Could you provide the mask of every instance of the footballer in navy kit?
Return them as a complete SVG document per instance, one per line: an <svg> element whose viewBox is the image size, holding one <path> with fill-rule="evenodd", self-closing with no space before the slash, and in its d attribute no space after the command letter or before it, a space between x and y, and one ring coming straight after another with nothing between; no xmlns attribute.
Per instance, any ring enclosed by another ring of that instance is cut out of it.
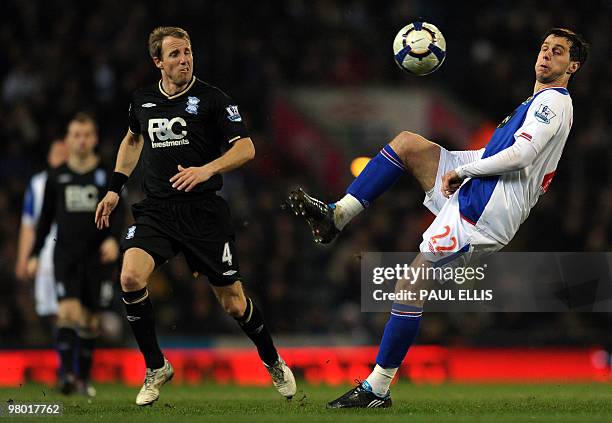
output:
<svg viewBox="0 0 612 423"><path fill-rule="evenodd" d="M119 255L119 240L122 228L121 212L117 213L104 231L98 231L92 223L98 202L102 197L108 184L109 172L101 163L95 152L97 138L95 121L88 115L79 112L69 123L65 141L68 151L67 162L57 168L49 169L44 191L42 206L37 226L35 240L28 266L28 272L32 278L37 273L40 253L51 230L52 223L56 222L56 239L53 256L54 273L58 303L57 316L57 345L64 373L60 385L61 392L69 395L76 389L88 396L95 396L95 391L89 381L93 350L99 331L98 311L109 306L113 298L114 265ZM75 364L74 356L78 351L78 359Z"/></svg>
<svg viewBox="0 0 612 423"><path fill-rule="evenodd" d="M290 398L296 393L295 381L291 372L276 350L261 313L252 300L245 296L241 283L230 213L227 203L215 193L222 187L222 174L237 168L254 158L255 150L236 104L225 93L193 76L193 57L189 35L183 29L175 27L158 27L149 35L149 53L155 65L161 71L161 81L134 93L129 107L129 128L119 148L116 165L107 194L99 204L96 213L96 225L101 229L109 225L109 216L119 199L119 193L141 157L143 172L143 188L147 198L132 207L135 223L129 228L122 242L123 259L121 283L127 316L147 367L144 384L136 399L137 405L148 405L158 400L160 387L174 376L172 367L161 351L156 338L152 305L147 292L147 280L153 270L182 251L195 277L206 276L224 310L233 317L256 346L260 357L271 376L274 385L283 396Z"/></svg>

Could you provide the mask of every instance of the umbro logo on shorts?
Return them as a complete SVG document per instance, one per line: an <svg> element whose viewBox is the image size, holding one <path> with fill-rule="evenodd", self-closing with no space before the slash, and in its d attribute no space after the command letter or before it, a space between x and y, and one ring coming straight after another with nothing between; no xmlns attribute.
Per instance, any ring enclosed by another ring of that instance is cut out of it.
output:
<svg viewBox="0 0 612 423"><path fill-rule="evenodd" d="M147 108L155 107L157 105L154 103L145 103L140 107Z"/></svg>
<svg viewBox="0 0 612 423"><path fill-rule="evenodd" d="M231 270L224 272L223 275L228 276L234 275L234 274L238 272L235 270Z"/></svg>
<svg viewBox="0 0 612 423"><path fill-rule="evenodd" d="M140 320L141 317L139 316L133 316L127 315L127 319L128 321L133 322L139 320Z"/></svg>

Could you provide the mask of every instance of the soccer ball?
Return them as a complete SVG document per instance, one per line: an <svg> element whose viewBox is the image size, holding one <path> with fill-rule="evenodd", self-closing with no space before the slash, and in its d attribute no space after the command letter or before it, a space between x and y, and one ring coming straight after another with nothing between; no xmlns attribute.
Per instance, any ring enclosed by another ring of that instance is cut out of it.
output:
<svg viewBox="0 0 612 423"><path fill-rule="evenodd" d="M426 22L413 22L402 28L397 34L393 43L394 58L396 63L404 70L419 76L430 74L440 67L444 60L446 55L446 42L443 35L436 26Z"/></svg>

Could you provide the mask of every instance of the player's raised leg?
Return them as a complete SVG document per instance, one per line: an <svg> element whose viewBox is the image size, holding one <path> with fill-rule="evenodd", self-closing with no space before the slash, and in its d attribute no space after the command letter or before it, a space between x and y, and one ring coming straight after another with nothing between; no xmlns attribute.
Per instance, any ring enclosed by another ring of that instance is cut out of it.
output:
<svg viewBox="0 0 612 423"><path fill-rule="evenodd" d="M156 335L153 308L147 289L147 282L148 278L155 268L155 261L148 253L139 248L130 248L124 253L121 275L121 283L123 299L126 308L127 318L131 327L140 350L144 357L147 369L143 386L137 396L136 405L150 405L159 398L159 388L173 377L173 369L169 362L164 357L159 346Z"/></svg>
<svg viewBox="0 0 612 423"><path fill-rule="evenodd" d="M389 319L386 325L379 347L375 367L367 379L335 400L328 403L328 408L367 408L390 407L392 404L390 392L390 385L409 349L416 337L419 329L423 308L424 301L416 297L414 301L404 300L393 303ZM406 280L398 280L394 292L411 291L430 288L432 281L417 279L414 284ZM430 266L432 264L419 254L410 266L418 268Z"/></svg>
<svg viewBox="0 0 612 423"><path fill-rule="evenodd" d="M419 135L405 131L399 134L374 157L347 189L345 197L334 203L328 205L308 195L302 190L292 191L289 196L288 205L295 214L303 216L311 228L316 242L325 243L330 243L349 221L370 205L377 198L386 191L407 171L414 175L426 192L434 187L440 155L440 146Z"/></svg>
<svg viewBox="0 0 612 423"><path fill-rule="evenodd" d="M292 398L296 392L296 383L293 374L275 348L272 338L264 321L262 313L252 300L245 295L240 281L236 281L230 286L213 286L214 292L225 311L230 315L235 318L241 328L256 346L259 356L272 378L275 387L281 395L287 398Z"/></svg>

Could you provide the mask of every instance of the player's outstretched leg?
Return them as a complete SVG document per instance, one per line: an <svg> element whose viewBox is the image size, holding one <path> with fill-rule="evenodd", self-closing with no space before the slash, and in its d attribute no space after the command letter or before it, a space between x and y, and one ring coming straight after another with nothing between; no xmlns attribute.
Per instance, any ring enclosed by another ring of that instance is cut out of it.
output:
<svg viewBox="0 0 612 423"><path fill-rule="evenodd" d="M226 312L235 318L241 328L256 346L259 356L272 379L274 386L283 397L290 399L295 395L297 389L295 379L291 370L276 350L271 336L263 318L263 314L251 299L245 296L240 282L236 281L233 285L225 286L213 286L214 291L219 301Z"/></svg>
<svg viewBox="0 0 612 423"><path fill-rule="evenodd" d="M148 277L154 269L154 259L143 250L136 248L130 248L125 252L121 275L121 284L123 292L123 300L126 310L127 318L140 350L143 354L146 365L146 371L144 383L136 398L136 404L140 406L153 404L159 397L159 390L165 383L172 379L174 372L172 367L163 355L159 346L156 335L153 308L146 286L146 282Z"/></svg>
<svg viewBox="0 0 612 423"><path fill-rule="evenodd" d="M367 207L377 198L386 191L407 171L414 175L426 192L434 187L440 153L440 146L416 134L408 132L402 132L397 136L374 157L347 189L345 196L335 203L327 204L306 194L303 190L299 189L290 193L287 204L291 210L298 216L302 216L310 227L316 242L325 244L331 242L347 223Z"/></svg>

